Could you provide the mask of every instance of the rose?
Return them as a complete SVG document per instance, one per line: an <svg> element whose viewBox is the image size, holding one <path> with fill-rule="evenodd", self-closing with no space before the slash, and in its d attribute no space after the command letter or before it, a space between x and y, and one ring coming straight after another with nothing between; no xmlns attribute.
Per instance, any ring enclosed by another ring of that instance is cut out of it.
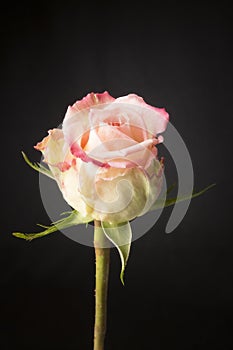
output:
<svg viewBox="0 0 233 350"><path fill-rule="evenodd" d="M155 201L161 190L163 170L163 164L158 160L156 145L162 141L162 137L157 135L165 131L168 121L168 113L163 109L153 107L145 103L141 97L133 94L115 99L106 92L99 94L91 93L68 109L63 122L62 129L54 129L49 131L49 135L34 147L43 153L45 161L51 170L64 198L70 205L84 216L91 215L96 220L119 223L131 220L145 213Z"/></svg>

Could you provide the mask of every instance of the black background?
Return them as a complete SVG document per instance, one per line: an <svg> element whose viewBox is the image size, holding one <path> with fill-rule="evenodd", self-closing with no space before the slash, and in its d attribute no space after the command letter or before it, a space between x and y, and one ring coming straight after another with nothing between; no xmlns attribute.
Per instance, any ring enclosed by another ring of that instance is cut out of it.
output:
<svg viewBox="0 0 233 350"><path fill-rule="evenodd" d="M61 123L67 106L91 92L102 92L107 89L115 98L133 92L141 96L150 104L168 109L172 123L182 136L191 154L195 175L195 188L200 189L214 182L218 183L215 188L192 202L183 222L171 235L165 235L165 227L171 211L168 207L152 230L133 244L125 278L127 283L123 288L119 279L120 262L116 251L112 251L108 309L108 330L106 340L106 350L143 349L232 349L232 302L233 290L232 267L232 210L230 202L232 187L231 121L232 117L232 13L229 1L199 7L189 2L184 5L155 2L153 7L141 2L127 5L123 2L68 2L61 4L46 2L26 4L21 3L2 5L1 18L1 66L2 70L1 137L1 187L0 304L0 349L91 349L94 315L94 249L74 243L60 232L30 243L11 237L11 231L35 232L37 222L48 224L49 220L40 198L37 175L23 162L20 151L24 150L32 160L39 160L41 155L32 148L34 144L45 136L47 130Z"/></svg>

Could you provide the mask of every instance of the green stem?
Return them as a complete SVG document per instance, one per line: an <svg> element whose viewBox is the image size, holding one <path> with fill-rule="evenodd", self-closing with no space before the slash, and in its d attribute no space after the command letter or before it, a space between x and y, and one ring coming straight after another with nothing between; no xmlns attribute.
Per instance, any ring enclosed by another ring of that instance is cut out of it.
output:
<svg viewBox="0 0 233 350"><path fill-rule="evenodd" d="M109 272L110 252L110 248L103 248L105 245L106 238L102 229L100 221L95 221L94 236L94 242L96 262L96 278L95 301L95 315L94 338L94 350L104 350L104 342L106 330L107 310L107 301L108 279Z"/></svg>

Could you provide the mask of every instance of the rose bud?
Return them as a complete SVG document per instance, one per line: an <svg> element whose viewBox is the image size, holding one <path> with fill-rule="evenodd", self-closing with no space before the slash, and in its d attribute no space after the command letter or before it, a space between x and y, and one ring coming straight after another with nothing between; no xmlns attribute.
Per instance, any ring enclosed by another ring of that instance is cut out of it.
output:
<svg viewBox="0 0 233 350"><path fill-rule="evenodd" d="M78 211L84 216L91 215L93 219L113 223L120 223L131 220L138 216L145 214L156 200L161 190L163 174L163 162L158 161L156 145L163 141L160 135L166 128L169 117L167 112L163 109L153 107L145 103L141 97L133 94L115 99L106 92L99 94L91 93L68 109L63 122L62 129L54 129L49 131L49 135L34 147L43 153L45 161L51 170L64 198L70 206Z"/></svg>

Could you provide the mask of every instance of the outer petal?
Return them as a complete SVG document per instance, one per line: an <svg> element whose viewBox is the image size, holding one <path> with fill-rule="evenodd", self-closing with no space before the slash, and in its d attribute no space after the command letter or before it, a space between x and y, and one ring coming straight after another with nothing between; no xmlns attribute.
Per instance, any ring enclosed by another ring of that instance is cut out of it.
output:
<svg viewBox="0 0 233 350"><path fill-rule="evenodd" d="M68 144L71 145L75 142L79 141L80 143L83 135L86 135L89 130L90 130L90 126L88 116L90 108L98 108L103 109L106 103L114 102L112 101L116 100L106 92L98 94L96 93L91 93L89 94L81 100L68 107L63 123L63 130L65 139Z"/></svg>
<svg viewBox="0 0 233 350"><path fill-rule="evenodd" d="M91 214L94 219L103 221L119 223L128 221L147 212L158 196L160 192L162 183L162 167L158 161L154 160L146 172L141 168L124 169L102 168L100 169L91 163L82 164L79 173L79 190L82 197L82 202L83 208L87 207L86 211Z"/></svg>
<svg viewBox="0 0 233 350"><path fill-rule="evenodd" d="M89 109L94 106L103 104L107 103L112 102L115 100L106 90L104 93L90 93L81 100L75 102L71 107L73 112L81 111L82 110Z"/></svg>
<svg viewBox="0 0 233 350"><path fill-rule="evenodd" d="M92 212L91 208L84 202L80 193L78 183L79 183L78 174L78 167L71 167L68 171L61 173L60 180L60 186L59 186L64 198L69 205L73 208L80 212L84 217L88 215Z"/></svg>
<svg viewBox="0 0 233 350"><path fill-rule="evenodd" d="M53 172L58 172L54 168L58 168L62 171L68 170L74 163L74 158L70 152L69 147L65 142L62 130L58 129L53 129L48 131L49 135L36 145L35 149L39 150L43 153L44 157L44 161L48 164Z"/></svg>
<svg viewBox="0 0 233 350"><path fill-rule="evenodd" d="M124 104L127 110L127 105L131 105L132 113L139 113L142 119L144 120L146 129L149 132L154 135L164 132L167 126L169 119L169 115L164 108L157 108L152 106L148 104L140 97L135 94L129 94L129 95L118 98L112 103L113 106L119 104Z"/></svg>
<svg viewBox="0 0 233 350"><path fill-rule="evenodd" d="M49 130L49 135L42 140L42 142L38 143L35 147L36 149L41 151L44 156L44 160L48 165L53 174L58 185L62 193L64 198L71 207L80 211L80 213L85 217L88 213L88 207L83 201L78 190L78 167L82 161L78 159L76 160L70 151L69 146L65 141L62 130L58 129Z"/></svg>

